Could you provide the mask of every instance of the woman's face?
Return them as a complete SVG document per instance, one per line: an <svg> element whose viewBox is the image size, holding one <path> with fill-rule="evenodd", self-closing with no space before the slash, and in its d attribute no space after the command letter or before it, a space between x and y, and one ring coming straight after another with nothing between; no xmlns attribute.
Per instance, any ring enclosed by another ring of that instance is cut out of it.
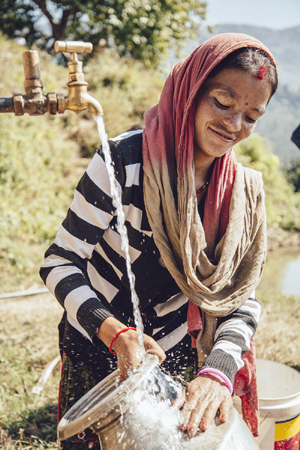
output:
<svg viewBox="0 0 300 450"><path fill-rule="evenodd" d="M213 78L209 79L203 84L198 97L195 115L194 158L205 159L219 157L223 156L231 147L249 136L254 130L258 119L264 114L266 106L271 96L271 87L269 82L265 79L261 80L240 69L225 69Z"/></svg>

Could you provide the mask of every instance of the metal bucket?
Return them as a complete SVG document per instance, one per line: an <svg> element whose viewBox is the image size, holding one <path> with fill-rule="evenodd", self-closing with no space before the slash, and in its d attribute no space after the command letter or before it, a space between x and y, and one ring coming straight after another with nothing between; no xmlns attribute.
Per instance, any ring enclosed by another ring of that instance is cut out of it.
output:
<svg viewBox="0 0 300 450"><path fill-rule="evenodd" d="M177 408L171 406L171 401L178 395L179 386L161 372L158 366L158 360L156 356L147 353L145 360L133 374L121 384L118 383L118 371L114 372L97 385L76 403L61 420L58 426L58 440L64 440L80 432L89 427L98 435L102 450L202 450L258 450L259 448L247 427L233 407L228 420L224 425L217 417L213 424L205 433L200 432L194 437L189 437L180 431L180 413Z"/></svg>

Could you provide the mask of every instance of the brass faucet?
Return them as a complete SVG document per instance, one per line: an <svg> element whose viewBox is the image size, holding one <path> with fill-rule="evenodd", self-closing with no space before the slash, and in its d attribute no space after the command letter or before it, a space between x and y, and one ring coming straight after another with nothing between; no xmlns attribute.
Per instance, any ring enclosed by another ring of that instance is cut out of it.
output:
<svg viewBox="0 0 300 450"><path fill-rule="evenodd" d="M71 59L68 63L69 71L68 94L66 97L62 94L49 93L46 95L43 94L43 85L40 76L40 69L38 52L34 50L30 50L23 52L23 62L25 77L24 88L25 86L25 95L21 94L15 94L10 98L0 98L0 113L14 112L16 116L26 113L30 115L42 115L47 112L51 114L61 113L62 115L67 109L78 113L84 110L89 109L94 116L103 115L103 111L99 102L87 93L87 87L88 83L84 80L84 75L82 69L82 62L78 60L77 53L91 53L93 44L89 43L70 41L55 41L55 52L65 52L71 54Z"/></svg>

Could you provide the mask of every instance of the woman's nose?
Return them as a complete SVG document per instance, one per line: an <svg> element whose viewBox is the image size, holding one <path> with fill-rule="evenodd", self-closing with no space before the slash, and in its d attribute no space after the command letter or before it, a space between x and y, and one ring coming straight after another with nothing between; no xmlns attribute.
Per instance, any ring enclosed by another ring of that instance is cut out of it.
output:
<svg viewBox="0 0 300 450"><path fill-rule="evenodd" d="M234 113L233 113L226 115L223 119L224 124L229 132L236 132L241 130L242 126L242 114L238 112Z"/></svg>

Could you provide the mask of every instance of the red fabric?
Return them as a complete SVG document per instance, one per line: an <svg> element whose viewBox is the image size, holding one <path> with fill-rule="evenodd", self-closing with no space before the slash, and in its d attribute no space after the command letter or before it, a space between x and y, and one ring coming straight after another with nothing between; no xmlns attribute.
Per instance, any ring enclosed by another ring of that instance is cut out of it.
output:
<svg viewBox="0 0 300 450"><path fill-rule="evenodd" d="M274 445L274 450L299 450L300 438L300 433L298 433L298 434L291 438L286 440L276 441Z"/></svg>
<svg viewBox="0 0 300 450"><path fill-rule="evenodd" d="M62 358L61 374L61 378L59 383L59 387L58 404L58 423L59 423L62 417L61 410L61 383L63 372L63 367L64 357L65 353L63 351Z"/></svg>
<svg viewBox="0 0 300 450"><path fill-rule="evenodd" d="M229 216L229 209L236 171L236 160L234 152L231 148L222 158L216 158L207 193L205 200L203 226L207 245L206 252L208 256L214 259L214 251L215 247L225 233L228 224Z"/></svg>
<svg viewBox="0 0 300 450"><path fill-rule="evenodd" d="M234 384L234 392L241 398L241 402L243 419L254 436L258 436L259 412L257 384L256 364L255 353L255 343L252 337L250 344L250 350L244 354L242 358L245 365L236 373Z"/></svg>
<svg viewBox="0 0 300 450"><path fill-rule="evenodd" d="M187 318L188 329L187 331L188 333L191 337L192 344L191 344L193 348L196 348L196 339L200 330L202 329L202 322L199 309L197 305L196 305L191 301L189 299Z"/></svg>

